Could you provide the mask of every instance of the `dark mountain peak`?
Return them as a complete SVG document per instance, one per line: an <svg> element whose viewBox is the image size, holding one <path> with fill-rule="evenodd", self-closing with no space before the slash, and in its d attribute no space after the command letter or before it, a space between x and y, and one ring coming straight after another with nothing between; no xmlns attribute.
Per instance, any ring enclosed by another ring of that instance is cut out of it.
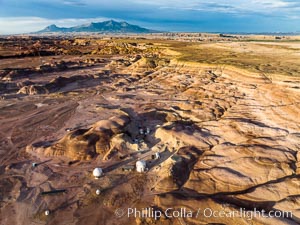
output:
<svg viewBox="0 0 300 225"><path fill-rule="evenodd" d="M98 24L103 24L108 27L115 27L120 26L120 23L116 21L112 20L108 20L110 21L105 21L101 23Z"/></svg>
<svg viewBox="0 0 300 225"><path fill-rule="evenodd" d="M50 32L57 32L61 30L62 28L57 27L55 24L52 24L48 26L47 27L40 31L39 32L39 33Z"/></svg>
<svg viewBox="0 0 300 225"><path fill-rule="evenodd" d="M105 21L102 23L111 24L116 24L120 23L116 21L111 19L112 20Z"/></svg>
<svg viewBox="0 0 300 225"><path fill-rule="evenodd" d="M62 28L58 27L54 24L53 24L38 32L38 33L61 32L98 32L103 33L107 32L112 33L145 33L158 32L156 31L155 31L140 27L136 25L132 25L124 21L120 22L118 22L114 20L107 20L109 21L97 22L92 22L88 24L76 26L68 28Z"/></svg>
<svg viewBox="0 0 300 225"><path fill-rule="evenodd" d="M52 25L47 26L47 28L59 28L54 24L50 24Z"/></svg>

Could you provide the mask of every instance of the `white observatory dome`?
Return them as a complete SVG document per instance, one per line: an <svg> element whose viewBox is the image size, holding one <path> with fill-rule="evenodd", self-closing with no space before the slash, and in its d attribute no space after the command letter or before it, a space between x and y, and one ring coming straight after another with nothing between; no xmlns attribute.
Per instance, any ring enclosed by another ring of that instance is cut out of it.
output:
<svg viewBox="0 0 300 225"><path fill-rule="evenodd" d="M136 168L137 172L145 172L146 168L146 162L143 160L139 160L141 161L137 161L136 164Z"/></svg>
<svg viewBox="0 0 300 225"><path fill-rule="evenodd" d="M47 217L50 213L50 211L49 210L45 210L45 214Z"/></svg>
<svg viewBox="0 0 300 225"><path fill-rule="evenodd" d="M95 168L93 171L93 176L97 179L103 175L103 170L100 168Z"/></svg>

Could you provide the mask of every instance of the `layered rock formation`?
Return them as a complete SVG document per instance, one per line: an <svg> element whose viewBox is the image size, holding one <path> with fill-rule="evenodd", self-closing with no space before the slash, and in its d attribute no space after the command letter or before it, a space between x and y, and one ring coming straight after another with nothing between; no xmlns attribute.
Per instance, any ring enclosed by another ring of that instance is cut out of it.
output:
<svg viewBox="0 0 300 225"><path fill-rule="evenodd" d="M76 129L68 133L60 140L56 143L51 146L46 148L42 147L35 148L35 146L28 146L27 148L28 152L35 152L39 154L43 154L50 157L57 156L65 156L73 160L89 160L98 155L104 156L111 150L111 146L114 146L114 142L112 142L112 138L116 135L125 132L126 125L130 122L130 118L126 115L122 115L118 117L113 117L108 120L103 120L96 123L89 129Z"/></svg>

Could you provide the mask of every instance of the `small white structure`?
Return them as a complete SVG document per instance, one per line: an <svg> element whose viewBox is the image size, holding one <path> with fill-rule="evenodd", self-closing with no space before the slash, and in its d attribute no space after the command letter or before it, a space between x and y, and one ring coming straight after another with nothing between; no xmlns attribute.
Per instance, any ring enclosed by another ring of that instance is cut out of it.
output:
<svg viewBox="0 0 300 225"><path fill-rule="evenodd" d="M47 217L50 213L50 211L49 210L45 210L45 214Z"/></svg>
<svg viewBox="0 0 300 225"><path fill-rule="evenodd" d="M139 130L139 134L142 134L140 135L144 134L144 131L141 127Z"/></svg>
<svg viewBox="0 0 300 225"><path fill-rule="evenodd" d="M100 195L101 194L101 190L99 189L96 190L96 195Z"/></svg>
<svg viewBox="0 0 300 225"><path fill-rule="evenodd" d="M145 133L146 135L150 133L150 128L147 127Z"/></svg>
<svg viewBox="0 0 300 225"><path fill-rule="evenodd" d="M146 162L144 160L140 160L136 162L136 168L137 172L140 172L141 173L146 171Z"/></svg>
<svg viewBox="0 0 300 225"><path fill-rule="evenodd" d="M93 171L93 176L96 178L94 179L99 179L103 174L103 170L100 168L95 168Z"/></svg>
<svg viewBox="0 0 300 225"><path fill-rule="evenodd" d="M155 154L155 159L160 159L160 154L161 153L157 152Z"/></svg>

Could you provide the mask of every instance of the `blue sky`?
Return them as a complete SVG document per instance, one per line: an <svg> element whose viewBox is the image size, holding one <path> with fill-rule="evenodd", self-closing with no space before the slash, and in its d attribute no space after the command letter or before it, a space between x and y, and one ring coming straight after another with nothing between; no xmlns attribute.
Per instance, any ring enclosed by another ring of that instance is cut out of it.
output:
<svg viewBox="0 0 300 225"><path fill-rule="evenodd" d="M215 32L293 32L300 31L300 0L170 0L166 1L162 0L75 0L0 0L0 34L8 34L30 32L39 30L50 24L54 24L67 27L92 22L98 22L109 19L113 19L121 21L125 21L152 29L168 31Z"/></svg>

